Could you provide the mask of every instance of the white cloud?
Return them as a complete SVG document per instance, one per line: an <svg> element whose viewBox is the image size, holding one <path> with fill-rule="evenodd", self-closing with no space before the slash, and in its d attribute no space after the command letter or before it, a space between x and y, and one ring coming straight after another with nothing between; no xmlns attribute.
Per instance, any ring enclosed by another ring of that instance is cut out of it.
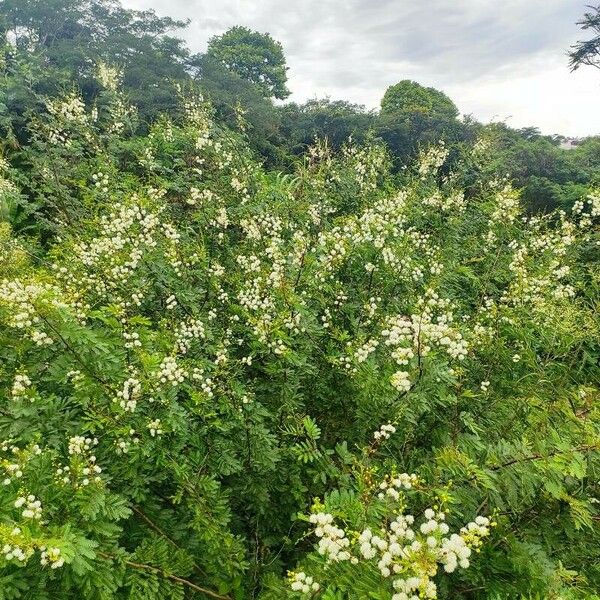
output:
<svg viewBox="0 0 600 600"><path fill-rule="evenodd" d="M508 122L515 127L531 125L539 127L543 132L582 135L600 133L600 72L590 68L570 74L565 51L583 34L574 23L585 13L586 0L430 0L426 2L407 0L298 0L291 2L268 0L124 0L124 6L139 9L155 8L159 14L191 19L190 26L182 35L194 51L203 51L210 37L238 24L269 32L283 44L289 67L289 86L296 101L325 95L376 107L387 86L407 77L443 90L451 96L462 111L484 121L510 117Z"/></svg>

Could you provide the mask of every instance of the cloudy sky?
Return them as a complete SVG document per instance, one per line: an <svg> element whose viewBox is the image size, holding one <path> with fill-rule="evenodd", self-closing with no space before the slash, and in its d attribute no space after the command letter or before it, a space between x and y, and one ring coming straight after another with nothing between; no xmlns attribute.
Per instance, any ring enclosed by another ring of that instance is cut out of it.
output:
<svg viewBox="0 0 600 600"><path fill-rule="evenodd" d="M600 133L600 70L587 67L571 73L567 67L566 49L584 34L575 24L593 0L195 0L122 0L125 6L138 9L154 8L161 15L192 19L189 28L182 34L193 51L203 51L210 37L238 24L271 34L283 44L289 68L289 86L296 101L327 96L377 107L387 86L407 78L445 91L465 114L472 114L481 121L505 120L514 127L537 126L544 132L578 136Z"/></svg>

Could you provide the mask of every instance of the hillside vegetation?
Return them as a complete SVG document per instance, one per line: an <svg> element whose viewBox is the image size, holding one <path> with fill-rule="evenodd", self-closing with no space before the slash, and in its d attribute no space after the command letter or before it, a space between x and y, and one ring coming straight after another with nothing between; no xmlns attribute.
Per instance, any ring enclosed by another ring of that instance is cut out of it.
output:
<svg viewBox="0 0 600 600"><path fill-rule="evenodd" d="M194 57L168 30L185 24L122 8L110 0L2 1L0 11L7 38L1 69L0 262L0 600L240 600L597 599L600 586L600 201L598 139L590 139L571 152L559 149L557 139L463 119L445 93L404 80L387 91L377 114L343 102L272 105L287 94L283 48L268 36L237 27L212 41L206 54ZM264 78L255 74L264 50L272 58ZM150 89L143 81L154 63L162 68Z"/></svg>

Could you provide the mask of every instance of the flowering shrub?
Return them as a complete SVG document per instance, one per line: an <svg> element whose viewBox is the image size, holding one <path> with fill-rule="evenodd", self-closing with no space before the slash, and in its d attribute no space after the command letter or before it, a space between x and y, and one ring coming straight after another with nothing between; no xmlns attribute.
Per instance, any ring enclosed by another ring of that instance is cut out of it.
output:
<svg viewBox="0 0 600 600"><path fill-rule="evenodd" d="M490 519L480 516L460 529L460 533L449 534L450 528L446 522L446 511L437 506L424 510L422 522L418 527L413 514L405 514L407 490L423 490L422 482L416 475L403 474L387 478L379 484L377 496L370 500L367 509L360 516L364 522L375 516L378 521L374 528L369 527L348 533L334 524L334 515L322 511L323 507L317 502L308 521L315 526L314 534L319 538L318 553L326 558L318 580L335 581L335 586L356 596L367 596L375 590L388 590L391 600L407 600L411 598L437 598L437 587L434 579L441 564L445 573L452 573L458 568L469 568L472 549L478 551L483 539L489 535ZM304 595L313 596L322 589L317 580L301 571L289 573L291 589ZM338 511L343 511L344 501L338 504L337 497L330 497L329 502ZM377 580L375 564L381 578Z"/></svg>
<svg viewBox="0 0 600 600"><path fill-rule="evenodd" d="M445 171L446 149L424 150L420 163L397 179L389 175L385 148L348 146L337 156L318 142L293 176L265 172L253 159L240 133L221 128L202 99L184 96L180 115L156 122L144 138L131 135L136 114L119 91L120 72L103 67L99 73L104 90L90 107L73 94L47 102L48 114L31 125L32 145L25 149L27 180L3 165L3 193L36 221L40 244L26 231L0 227L0 385L5 397L0 420L0 548L0 598L296 598L454 598L570 595L585 598L600 585L598 518L599 419L598 408L598 191L592 191L572 212L525 219L520 213L518 190L482 174L480 148L466 149L454 172Z"/></svg>

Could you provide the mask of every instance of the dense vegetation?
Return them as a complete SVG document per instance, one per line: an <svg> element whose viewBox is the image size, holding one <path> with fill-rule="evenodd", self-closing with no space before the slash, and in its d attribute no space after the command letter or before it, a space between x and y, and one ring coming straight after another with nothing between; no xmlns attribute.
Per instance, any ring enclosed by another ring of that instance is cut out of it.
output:
<svg viewBox="0 0 600 600"><path fill-rule="evenodd" d="M194 57L166 32L179 23L127 10L108 0L36 2L0 2L9 37L3 67L4 144L0 170L0 391L0 599L235 599L596 598L600 587L599 232L598 139L567 152L539 133L462 121L446 94L403 81L386 92L379 114L342 102L317 101L275 108L270 99L287 95L283 51L275 41L240 27L212 40L206 55ZM155 56L170 74L157 80L157 96L140 84ZM269 79L255 75L263 53L269 57Z"/></svg>

